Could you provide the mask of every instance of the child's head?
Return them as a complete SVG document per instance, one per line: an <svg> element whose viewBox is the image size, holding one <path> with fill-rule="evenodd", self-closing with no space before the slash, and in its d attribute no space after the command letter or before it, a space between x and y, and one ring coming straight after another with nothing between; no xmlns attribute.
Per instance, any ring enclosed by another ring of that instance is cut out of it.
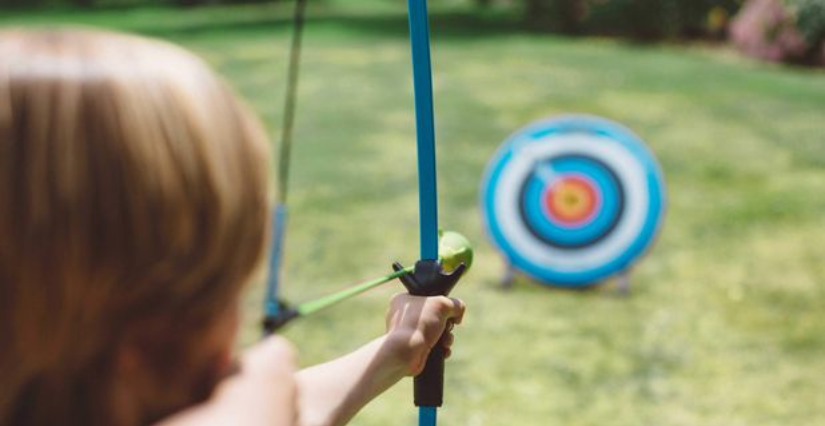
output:
<svg viewBox="0 0 825 426"><path fill-rule="evenodd" d="M90 31L0 31L0 378L0 424L86 424L142 424L203 396L213 387L232 337L237 297L263 255L267 224L267 145L260 125L199 59L169 44L128 36Z"/></svg>

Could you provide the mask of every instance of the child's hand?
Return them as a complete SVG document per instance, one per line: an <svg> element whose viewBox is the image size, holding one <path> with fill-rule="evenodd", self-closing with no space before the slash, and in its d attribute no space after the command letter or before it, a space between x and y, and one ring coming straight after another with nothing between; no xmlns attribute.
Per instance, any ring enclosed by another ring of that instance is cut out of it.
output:
<svg viewBox="0 0 825 426"><path fill-rule="evenodd" d="M271 425L297 425L297 386L294 375L296 371L297 361L296 352L291 343L279 336L271 336L246 351L242 357L238 373L224 382L216 394L223 407L222 413L226 415L226 423L219 422L214 424Z"/></svg>
<svg viewBox="0 0 825 426"><path fill-rule="evenodd" d="M266 425L291 426L297 424L297 385L294 377L296 369L296 355L292 345L283 338L275 336L267 339L246 351L236 373L223 381L208 401L184 411L153 426L199 426L240 424L245 426Z"/></svg>
<svg viewBox="0 0 825 426"><path fill-rule="evenodd" d="M442 296L436 297L419 297L401 293L393 297L386 319L387 325L387 341L392 347L399 359L406 367L407 374L414 376L420 373L424 368L427 357L432 349L438 342L443 333L447 333L443 341L445 349L445 357L449 357L454 338L451 331L454 324L461 324L465 310L465 304L460 300Z"/></svg>

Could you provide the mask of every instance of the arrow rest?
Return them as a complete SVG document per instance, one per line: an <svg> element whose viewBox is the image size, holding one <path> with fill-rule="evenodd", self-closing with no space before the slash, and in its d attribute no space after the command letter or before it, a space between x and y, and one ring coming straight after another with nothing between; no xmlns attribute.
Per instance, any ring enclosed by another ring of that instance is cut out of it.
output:
<svg viewBox="0 0 825 426"><path fill-rule="evenodd" d="M414 272L398 277L411 295L420 296L433 296L448 295L459 281L466 269L466 265L462 263L453 271L448 273L444 271L443 267L440 261L436 260L421 260L415 263ZM404 266L398 262L394 262L392 268L397 272L404 270Z"/></svg>

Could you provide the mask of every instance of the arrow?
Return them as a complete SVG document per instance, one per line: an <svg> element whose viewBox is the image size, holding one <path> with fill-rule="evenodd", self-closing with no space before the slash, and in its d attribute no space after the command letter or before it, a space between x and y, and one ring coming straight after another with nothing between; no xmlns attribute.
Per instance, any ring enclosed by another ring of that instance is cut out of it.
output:
<svg viewBox="0 0 825 426"><path fill-rule="evenodd" d="M413 272L414 267L408 267L394 272L387 275L364 282L314 300L302 303L295 307L282 307L275 316L267 316L264 321L264 330L267 335L271 334L296 319L303 317L322 311L360 294L386 283Z"/></svg>
<svg viewBox="0 0 825 426"><path fill-rule="evenodd" d="M398 278L404 280L415 271L415 267L403 267L398 265L393 273L351 286L339 291L314 300L302 303L295 307L280 307L277 314L267 316L263 323L267 336L295 319L313 314L329 308L358 295ZM468 240L460 234L452 231L439 232L439 250L442 255L439 261L449 273L459 269L469 268L473 259L473 250Z"/></svg>

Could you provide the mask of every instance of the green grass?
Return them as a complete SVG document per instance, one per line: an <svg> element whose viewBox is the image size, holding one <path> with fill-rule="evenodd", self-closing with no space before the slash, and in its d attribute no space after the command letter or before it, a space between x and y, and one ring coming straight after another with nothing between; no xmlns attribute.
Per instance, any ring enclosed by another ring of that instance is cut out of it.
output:
<svg viewBox="0 0 825 426"><path fill-rule="evenodd" d="M726 51L698 47L640 46L605 40L580 40L526 34L510 23L463 16L447 5L433 20L435 80L442 225L466 234L476 243L477 264L456 293L470 305L466 325L459 330L454 359L448 364L447 401L440 417L444 425L725 425L816 425L825 418L825 88L823 72L756 64ZM316 7L307 29L294 156L284 295L295 302L322 295L348 282L385 273L393 259L411 262L417 256L417 210L413 116L405 16L400 2L349 3L342 0ZM651 254L634 270L632 295L623 299L609 286L582 292L550 290L520 278L509 292L497 286L504 265L484 237L477 202L480 177L487 160L507 135L532 120L569 111L598 114L623 122L643 137L660 159L668 182L670 204L665 229ZM72 22L120 28L165 37L197 51L225 75L266 120L273 138L279 131L289 30L288 6L175 11L145 9L91 13L54 12L0 16L0 25ZM292 327L286 332L307 364L336 357L381 333L386 302L400 286L378 290ZM410 383L404 382L364 410L354 425L414 425ZM256 340L261 286L249 292L243 342Z"/></svg>

